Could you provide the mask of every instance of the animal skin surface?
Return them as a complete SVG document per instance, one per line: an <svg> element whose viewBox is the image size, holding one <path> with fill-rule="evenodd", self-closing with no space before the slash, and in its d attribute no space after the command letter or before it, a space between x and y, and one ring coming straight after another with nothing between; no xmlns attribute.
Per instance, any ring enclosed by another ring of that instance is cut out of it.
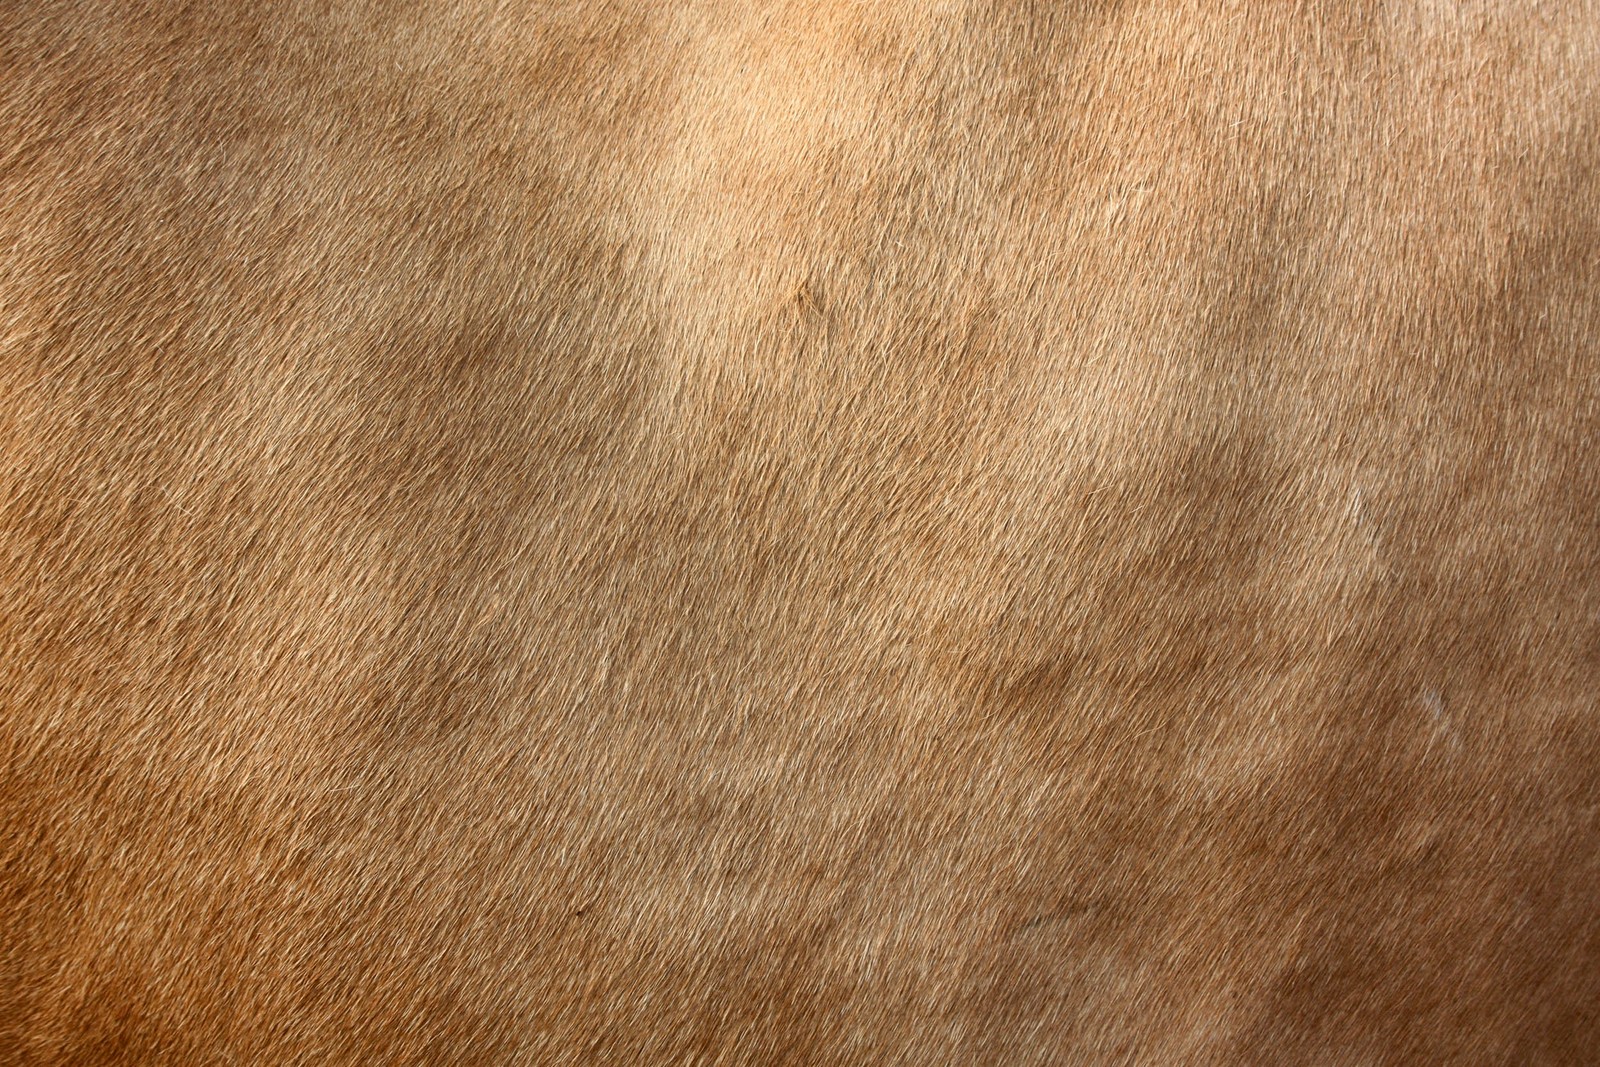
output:
<svg viewBox="0 0 1600 1067"><path fill-rule="evenodd" d="M373 3L0 0L0 1064L343 1065L1579 1065L1600 1063L1600 2L1463 0L473 0Z"/></svg>

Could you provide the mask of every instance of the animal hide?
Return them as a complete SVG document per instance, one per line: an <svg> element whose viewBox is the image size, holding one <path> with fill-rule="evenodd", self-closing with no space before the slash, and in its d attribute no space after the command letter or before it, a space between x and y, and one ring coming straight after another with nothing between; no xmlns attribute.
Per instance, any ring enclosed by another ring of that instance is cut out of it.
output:
<svg viewBox="0 0 1600 1067"><path fill-rule="evenodd" d="M1600 1057L1600 4L1368 0L1304 4L1185 0L479 0L329 3L0 2L0 1062L8 1064L695 1064L1584 1065Z"/></svg>

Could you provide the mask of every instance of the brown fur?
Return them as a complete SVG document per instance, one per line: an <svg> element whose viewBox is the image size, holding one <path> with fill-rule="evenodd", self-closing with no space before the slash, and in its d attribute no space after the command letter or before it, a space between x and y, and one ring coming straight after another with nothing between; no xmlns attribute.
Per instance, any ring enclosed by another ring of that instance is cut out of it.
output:
<svg viewBox="0 0 1600 1067"><path fill-rule="evenodd" d="M1198 0L828 2L82 3L0 4L0 1062L8 1064L1580 1064L1600 1061L1600 7L1590 2L1203 3Z"/></svg>

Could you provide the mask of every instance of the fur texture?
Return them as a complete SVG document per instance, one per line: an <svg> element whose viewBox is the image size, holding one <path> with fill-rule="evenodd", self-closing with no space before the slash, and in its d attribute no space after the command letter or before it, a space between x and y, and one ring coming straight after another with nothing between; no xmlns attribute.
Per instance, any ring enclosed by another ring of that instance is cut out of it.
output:
<svg viewBox="0 0 1600 1067"><path fill-rule="evenodd" d="M1600 1061L1600 12L1595 3L912 0L537 0L244 4L26 1L0 4L0 1054L4 1064L1580 1064Z"/></svg>

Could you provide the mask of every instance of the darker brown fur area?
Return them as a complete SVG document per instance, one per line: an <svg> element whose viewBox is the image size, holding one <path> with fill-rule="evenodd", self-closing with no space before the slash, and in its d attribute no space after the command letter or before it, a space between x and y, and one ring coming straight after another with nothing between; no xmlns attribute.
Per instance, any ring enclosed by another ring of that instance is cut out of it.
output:
<svg viewBox="0 0 1600 1067"><path fill-rule="evenodd" d="M97 4L0 6L0 1063L1586 1064L1600 1047L1600 532L1600 276L1600 12L1588 5L957 3Z"/></svg>

